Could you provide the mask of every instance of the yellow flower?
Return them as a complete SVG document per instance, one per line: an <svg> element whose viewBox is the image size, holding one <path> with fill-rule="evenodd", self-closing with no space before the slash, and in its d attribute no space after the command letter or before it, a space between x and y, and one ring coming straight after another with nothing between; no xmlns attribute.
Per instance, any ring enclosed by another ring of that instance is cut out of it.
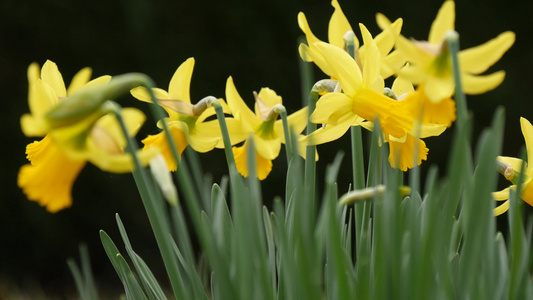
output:
<svg viewBox="0 0 533 300"><path fill-rule="evenodd" d="M71 192L72 186L77 176L87 162L91 162L103 170L117 173L130 172L133 167L131 156L123 153L126 142L122 135L118 122L113 115L105 115L94 119L93 114L89 114L87 118L93 124L82 124L85 131L81 131L81 126L77 124L54 128L47 119L47 115L62 103L68 101L77 94L107 83L111 77L100 77L88 83L91 73L90 68L85 68L75 75L70 86L66 89L61 75L53 62L47 61L43 66L40 74L37 64L31 64L28 70L30 114L24 115L21 119L22 131L28 136L45 136L42 140L29 144L26 149L27 157L30 163L21 167L18 177L18 185L30 200L37 202L51 212L56 212L70 206L72 202ZM135 133L140 127L144 121L144 114L136 109L124 109L122 113L130 133ZM66 131L71 131L72 127L80 127L76 129L78 142L74 146L64 142L69 140L62 135ZM156 153L147 153L140 156L141 162L146 165L149 159ZM79 123L87 123L86 119L81 119Z"/></svg>
<svg viewBox="0 0 533 300"><path fill-rule="evenodd" d="M171 80L169 85L168 92L162 89L154 88L153 91L160 104L168 114L168 118L164 120L167 124L180 155L189 144L195 151L203 153L210 151L216 147L220 149L224 147L219 126L217 120L205 121L209 117L213 116L215 112L213 107L207 107L205 101L195 105L191 104L190 95L190 84L195 61L194 58L189 58L178 67ZM169 170L174 171L177 169L177 164L172 153L168 142L165 133L162 131L155 135L150 135L142 141L147 149L153 147L159 147L167 163ZM131 94L136 98L142 101L148 102L152 102L148 91L143 87L139 87L131 90ZM226 121L229 127L234 127L235 120L227 117ZM228 108L222 99L219 99L223 107L225 112L229 112Z"/></svg>
<svg viewBox="0 0 533 300"><path fill-rule="evenodd" d="M381 66L380 73L383 78L387 78L394 74L395 70L399 68L405 64L405 60L397 51L391 52L395 42L395 37L388 32L384 31L376 36L375 41L376 45L380 52L381 58ZM346 51L346 44L344 38L347 32L353 32L352 27L343 12L337 0L333 0L330 4L334 7L334 11L330 19L328 29L328 39L329 43ZM317 42L321 42L311 31L304 13L300 12L298 15L298 23L300 28L306 36L308 46L302 44L299 49L300 55L305 61L314 62L327 75L332 76L333 72L324 61L324 59L318 55L317 50L313 45ZM359 46L359 42L355 36L354 39L356 50L356 55L355 59L359 64L364 63L366 54L365 45ZM398 19L392 25L393 31L395 35L399 35L402 25L402 19Z"/></svg>
<svg viewBox="0 0 533 300"><path fill-rule="evenodd" d="M232 77L229 77L226 86L226 99L233 115L240 123L241 128L232 128L235 126L228 126L230 133L232 144L237 143L246 139L252 138L256 153L257 177L261 180L265 179L271 171L272 165L272 161L279 155L281 144L285 142L282 120L276 120L279 114L276 109L277 106L282 104L282 98L276 94L276 92L268 88L262 88L258 94L255 94L255 112L252 112L239 94L234 84ZM287 120L290 128L297 133L303 131L307 124L307 116L308 110L307 106L288 116ZM247 154L248 140L241 146L237 147L233 147L233 150L238 170L244 177L248 177Z"/></svg>
<svg viewBox="0 0 533 300"><path fill-rule="evenodd" d="M509 208L509 199L510 189L516 189L516 180L518 177L517 173L521 173L523 161L517 158L500 156L498 158L499 162L504 164L507 167L501 171L507 179L513 183L511 186L501 191L495 192L492 194L494 199L497 201L506 201L494 209L494 213L496 216L505 213ZM531 179L533 178L533 165L525 163L525 172L523 176L524 181L522 184L521 198L530 205L533 206L533 183ZM520 118L522 132L525 140L527 152L527 160L529 161L533 156L533 127L529 121L524 118Z"/></svg>
<svg viewBox="0 0 533 300"><path fill-rule="evenodd" d="M351 126L361 125L364 120L373 121L378 117L386 137L392 136L399 139L412 129L414 113L408 110L403 101L396 101L384 95L384 82L380 75L380 54L370 34L364 25L360 24L362 34L367 50L362 70L348 53L337 47L319 41L313 45L324 59L341 85L343 92L332 92L323 96L318 100L316 108L310 118L311 122L326 124L326 126L309 135L306 140L310 144L318 144L328 142L336 139L343 135Z"/></svg>
<svg viewBox="0 0 533 300"><path fill-rule="evenodd" d="M451 96L455 88L453 78L451 60L445 39L447 33L454 30L455 14L455 3L449 0L443 3L431 27L427 42L409 40L399 34L396 43L396 47L408 61L410 65L406 68L402 69L399 74L416 85L424 83L423 91L431 101L436 103ZM515 40L514 32L507 31L495 38L479 46L460 51L459 56L460 71L463 89L466 94L480 94L496 88L503 80L506 72L500 71L487 75L478 75L484 72L501 58L504 53L511 47ZM379 13L377 18L380 28L390 28L390 21Z"/></svg>

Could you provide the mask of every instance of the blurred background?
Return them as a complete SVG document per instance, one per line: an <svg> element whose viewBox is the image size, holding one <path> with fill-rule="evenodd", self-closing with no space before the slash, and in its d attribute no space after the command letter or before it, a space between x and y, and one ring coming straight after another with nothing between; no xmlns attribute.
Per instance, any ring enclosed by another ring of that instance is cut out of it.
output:
<svg viewBox="0 0 533 300"><path fill-rule="evenodd" d="M158 86L167 89L171 77L179 65L189 57L195 57L196 63L191 86L191 96L193 103L208 95L224 98L225 81L231 74L240 93L251 107L253 103L252 91L259 91L261 87L270 87L282 96L289 113L298 110L302 105L298 64L297 40L302 34L297 25L297 12L304 11L313 31L320 39L327 40L327 26L333 9L328 0L271 0L247 1L241 0L211 1L129 0L107 1L3 0L0 4L0 86L3 93L0 115L4 129L2 133L0 169L0 297L23 297L61 299L75 297L74 283L66 264L68 256L79 260L78 245L84 241L89 247L95 275L102 295L112 298L122 292L122 287L101 246L98 231L102 228L120 245L114 213L120 214L136 250L163 282L166 276L146 215L130 174L109 174L87 165L73 187L73 207L52 215L27 199L16 184L18 168L27 162L24 153L26 145L34 140L23 136L19 124L19 117L28 111L26 70L30 63L37 62L41 65L48 59L56 62L67 84L76 72L87 65L93 68L93 77L107 74L116 75L132 71L146 73L154 79ZM533 121L532 93L529 89L533 64L530 39L533 27L530 21L531 1L471 0L456 3L456 30L460 33L462 49L480 44L507 30L517 33L516 43L490 71L504 70L508 73L505 82L495 90L483 96L468 96L468 106L474 117L473 142L477 140L481 131L490 124L495 109L504 104L506 111L505 142L502 155L517 156L524 143L519 124L520 115ZM379 33L374 14L381 11L391 19L404 18L403 35L422 40L427 39L429 28L442 2L420 0L398 1L340 0L341 7L355 29L360 21L365 24L373 35ZM440 174L445 173L452 130L448 130L442 136L425 140L430 150L428 160L423 165L423 174L431 164L439 166ZM263 183L266 204L276 195L283 195L286 163L282 152L274 164L273 173ZM349 135L339 140L319 147L320 160L318 165L319 183L323 181L322 172L339 149L348 151ZM200 155L204 165L204 171L212 174L213 180L219 182L226 169L223 150ZM339 177L339 188L343 191L348 189L351 171L347 167ZM158 131L150 119L140 133L140 138ZM147 107L134 99L125 97L121 102L123 106ZM315 68L316 80L325 76Z"/></svg>

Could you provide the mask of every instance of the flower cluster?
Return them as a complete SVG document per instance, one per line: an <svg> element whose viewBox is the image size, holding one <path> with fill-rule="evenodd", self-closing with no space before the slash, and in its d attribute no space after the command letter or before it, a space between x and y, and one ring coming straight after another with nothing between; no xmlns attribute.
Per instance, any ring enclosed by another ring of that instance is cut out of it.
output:
<svg viewBox="0 0 533 300"><path fill-rule="evenodd" d="M439 135L455 121L455 104L451 97L455 88L450 54L446 41L447 36L454 33L455 5L453 1L445 1L432 25L427 41L409 40L400 34L403 20L399 19L392 23L383 14L377 14L377 23L383 31L374 38L363 24L358 25L364 42L360 45L337 0L332 0L334 11L331 17L328 30L329 43L322 42L314 36L303 13L298 16L298 22L307 39L307 44L299 45L302 59L313 62L337 84L334 90L324 94L318 101L316 109L309 121L325 125L304 140L309 144L322 144L339 138L352 126L361 126L372 131L374 119L379 119L384 135L384 141L389 142L390 152L389 161L391 165L405 171L427 159L428 150L422 138ZM501 71L488 75L479 75L496 62L514 44L515 36L513 32L504 32L494 39L480 46L459 52L460 70L464 91L468 94L478 94L494 89L502 82L505 73ZM394 75L396 77L390 89L385 87L385 80Z"/></svg>
<svg viewBox="0 0 533 300"><path fill-rule="evenodd" d="M167 127L179 156L174 157L168 135L162 131L143 139L144 149L139 154L142 165L146 165L158 152L163 156L169 171L179 169L179 157L188 145L200 153L232 146L238 171L245 177L249 175L248 161L249 145L254 145L257 178L263 180L268 176L286 138L280 114L282 99L274 90L265 87L253 95L255 103L254 112L249 108L237 90L232 77L227 78L225 100L209 96L193 104L189 92L195 60L191 57L180 65L170 81L168 91L143 85L123 84L107 75L89 81L91 70L87 68L80 71L67 89L55 64L47 60L40 71L35 63L30 66L28 72L30 114L22 116L21 123L24 135L43 137L40 141L29 144L26 150L30 163L20 169L18 183L28 197L54 212L71 205L71 188L76 177L86 163L90 162L102 169L111 172L130 172L133 168L131 156L124 153L126 138L120 134L120 128L110 106L117 106L110 101L126 87L133 97L145 102L158 102L169 115L158 123L159 128ZM315 37L303 13L298 14L298 23L308 42L299 46L299 52L302 59L316 64L329 78L318 82L320 94L315 110L311 112L305 107L286 117L288 125L299 137L299 152L307 146L326 143L337 139L353 126L360 126L374 131L374 122L379 121L383 135L382 140L390 146L389 163L405 172L427 159L428 149L422 138L439 135L455 121L455 103L452 97L455 87L450 53L446 41L447 36L454 33L454 1L445 1L432 25L427 41L408 40L401 33L403 20L390 21L379 13L376 19L382 31L374 37L363 24L358 24L363 43L360 43L337 0L332 0L334 11L330 19L328 43L324 42ZM488 43L459 52L460 72L465 93L478 94L494 89L504 79L504 71L480 76L511 47L515 39L513 32L505 32ZM130 135L136 133L144 121L144 113L132 108L122 109ZM231 145L225 145L212 102L217 100L223 108ZM308 121L324 125L318 130L301 135ZM392 84L386 88L386 81L390 78Z"/></svg>

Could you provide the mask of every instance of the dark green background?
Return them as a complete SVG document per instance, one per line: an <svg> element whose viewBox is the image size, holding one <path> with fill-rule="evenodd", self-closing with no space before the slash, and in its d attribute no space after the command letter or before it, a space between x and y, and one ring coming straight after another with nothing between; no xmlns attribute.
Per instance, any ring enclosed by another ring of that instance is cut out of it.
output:
<svg viewBox="0 0 533 300"><path fill-rule="evenodd" d="M0 5L0 73L2 134L0 168L0 282L25 289L40 287L49 296L63 297L73 291L73 283L65 262L67 257L78 257L77 248L80 242L86 242L91 252L95 274L101 286L121 290L121 285L102 249L97 232L104 228L117 242L119 237L113 214L120 213L137 252L148 261L160 278L164 278L161 261L131 176L104 173L89 165L82 171L73 188L74 203L72 208L53 214L26 199L16 185L17 169L25 163L25 145L34 140L22 136L19 125L19 117L28 111L26 69L31 62L43 63L48 59L56 62L67 83L81 67L91 66L95 76L120 74L133 71L147 73L165 90L176 68L189 57L195 57L196 64L191 87L193 103L208 94L223 98L227 76L233 76L238 90L248 103L252 103L252 93L267 85L282 96L290 112L301 108L298 67L297 40L301 33L297 25L297 12L305 12L312 29L319 38L326 40L328 21L333 10L328 1L237 0L221 1L158 1L138 0L104 1L3 0ZM468 106L475 116L474 141L482 129L490 124L493 112L499 104L506 106L507 116L504 155L516 156L523 144L519 123L520 115L533 120L531 77L533 62L530 39L533 29L530 19L531 5L529 1L459 1L456 6L457 15L456 28L461 35L461 48L475 46L496 36L507 29L517 33L516 43L492 70L507 70L507 80L495 90L485 95L468 97ZM379 32L374 20L375 12L382 12L392 19L404 17L403 35L424 40L442 1L340 1L341 6L354 28L362 21L374 35ZM441 137L428 139L429 157L423 168L431 164L439 165L442 173L446 166L452 129ZM283 152L274 163L274 171L264 183L267 201L283 191L285 162ZM222 150L202 156L206 171L212 173L217 182L226 169ZM348 150L348 138L344 137L338 141L320 147L319 175L339 149ZM339 179L340 189L347 190L350 171L347 167ZM125 106L146 107L132 98L125 98L121 103ZM141 137L157 131L150 121L140 133ZM316 70L317 80L324 76Z"/></svg>

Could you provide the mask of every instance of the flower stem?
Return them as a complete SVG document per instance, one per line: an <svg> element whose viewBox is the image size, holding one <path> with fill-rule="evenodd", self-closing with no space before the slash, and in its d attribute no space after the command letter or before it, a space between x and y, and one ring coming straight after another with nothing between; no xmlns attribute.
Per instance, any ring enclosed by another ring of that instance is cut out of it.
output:
<svg viewBox="0 0 533 300"><path fill-rule="evenodd" d="M460 48L459 43L459 34L454 31L447 33L446 37L452 62L453 71L455 84L455 100L457 108L457 125L458 129L463 128L466 123L467 115L467 110L466 97L463 90L462 86L458 56Z"/></svg>
<svg viewBox="0 0 533 300"><path fill-rule="evenodd" d="M128 133L127 129L118 104L113 103L113 111L119 123L127 141L126 151L131 154L134 162L135 168L132 172L151 225L158 245L175 295L183 295L184 287L180 279L180 275L177 258L174 253L171 242L170 227L168 217L164 212L159 204L163 203L163 199L157 199L158 195L153 184L153 180L142 166L137 155L138 147L136 143Z"/></svg>

